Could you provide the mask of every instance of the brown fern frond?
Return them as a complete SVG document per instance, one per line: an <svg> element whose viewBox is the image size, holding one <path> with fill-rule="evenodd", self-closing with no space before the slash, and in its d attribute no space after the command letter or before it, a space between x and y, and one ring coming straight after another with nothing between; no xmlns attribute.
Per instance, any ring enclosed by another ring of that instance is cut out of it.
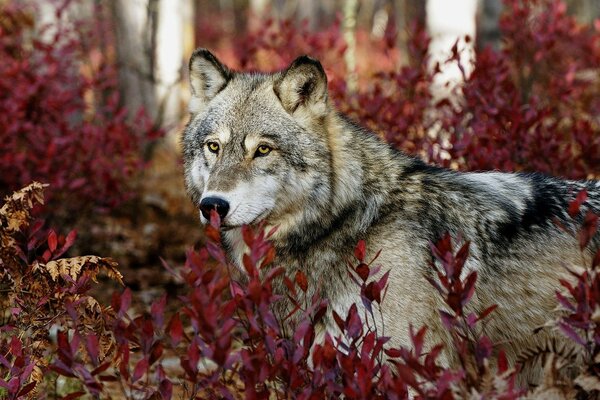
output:
<svg viewBox="0 0 600 400"><path fill-rule="evenodd" d="M10 271L19 270L20 266L17 245L13 235L29 224L31 218L30 212L33 207L34 203L44 204L43 192L44 188L49 185L34 182L9 196L5 197L5 202L0 209L0 279L11 281L14 279L10 276Z"/></svg>
<svg viewBox="0 0 600 400"><path fill-rule="evenodd" d="M579 352L575 345L569 342L563 340L559 341L554 337L553 337L532 348L526 349L519 354L517 358L517 362L522 365L535 363L540 360L542 365L546 365L547 360L549 355L553 355L567 365L575 362L579 354Z"/></svg>
<svg viewBox="0 0 600 400"><path fill-rule="evenodd" d="M96 277L100 272L104 272L110 279L114 280L123 285L123 277L117 268L117 262L111 258L94 256L82 256L69 258L65 258L51 261L45 264L38 264L35 270L43 270L49 274L54 282L62 275L69 275L73 280L77 280L84 272L88 274L92 280L96 281Z"/></svg>
<svg viewBox="0 0 600 400"><path fill-rule="evenodd" d="M44 204L44 198L43 196L44 188L49 185L34 182L29 185L15 192L11 195L5 197L5 203L0 209L0 229L3 231L14 232L19 230L24 224L28 224L31 210L35 203Z"/></svg>

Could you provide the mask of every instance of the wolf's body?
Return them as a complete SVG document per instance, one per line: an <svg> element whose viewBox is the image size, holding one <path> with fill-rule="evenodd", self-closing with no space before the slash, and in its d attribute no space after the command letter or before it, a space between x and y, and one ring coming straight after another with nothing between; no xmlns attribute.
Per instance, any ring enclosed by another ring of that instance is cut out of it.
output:
<svg viewBox="0 0 600 400"><path fill-rule="evenodd" d="M582 254L576 238L557 227L555 220L572 227L567 211L569 201L584 187L591 198L583 206L600 212L600 185L595 181L565 181L535 174L479 173L460 173L431 166L399 152L337 113L327 100L326 77L319 63L304 56L296 60L287 70L273 74L244 74L230 71L205 50L197 50L190 61L192 91L191 118L183 137L186 183L194 202L205 211L215 206L222 215L225 242L232 260L239 263L244 249L239 226L265 220L268 226L279 226L272 240L277 252L276 263L293 274L295 270L305 271L313 288L319 287L333 308L343 315L353 302L360 304L357 287L348 279L347 262L357 241L365 239L370 256L383 249L376 263L391 271L387 297L382 307L386 336L391 336L393 345L409 345L409 324L430 326L430 344L449 340L439 321L440 298L423 276L432 274L430 244L447 232L472 241L467 268L479 272L476 294L470 306L479 311L495 303L499 306L486 330L493 341L504 343L509 358L514 360L521 350L532 348L558 334L550 328L532 333L555 316L557 280L568 276L565 266L587 262L599 243L597 236ZM326 329L334 329L330 321Z"/></svg>

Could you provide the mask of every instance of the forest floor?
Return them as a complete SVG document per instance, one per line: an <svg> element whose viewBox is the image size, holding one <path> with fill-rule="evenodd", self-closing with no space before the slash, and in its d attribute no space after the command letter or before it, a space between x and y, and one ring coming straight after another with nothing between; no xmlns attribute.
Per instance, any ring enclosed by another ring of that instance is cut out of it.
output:
<svg viewBox="0 0 600 400"><path fill-rule="evenodd" d="M134 291L134 297L144 305L148 305L166 291L170 295L175 294L179 285L163 266L163 261L175 268L184 264L187 251L202 246L204 233L198 217L198 213L186 193L184 186L183 171L177 138L181 130L177 129L170 133L156 146L146 168L136 182L132 199L108 214L96 216L91 220L83 221L78 228L79 235L73 250L73 254L94 254L115 259L118 263L126 285ZM110 304L110 295L118 288L115 283L107 281L97 287L94 294L103 304Z"/></svg>

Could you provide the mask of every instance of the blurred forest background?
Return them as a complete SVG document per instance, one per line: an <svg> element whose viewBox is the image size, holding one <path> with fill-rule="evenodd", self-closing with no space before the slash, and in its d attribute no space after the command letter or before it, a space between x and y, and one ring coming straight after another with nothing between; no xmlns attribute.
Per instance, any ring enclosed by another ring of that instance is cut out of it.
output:
<svg viewBox="0 0 600 400"><path fill-rule="evenodd" d="M455 0L304 0L296 2L277 0L45 0L0 0L0 194L4 196L34 180L49 184L46 205L36 212L63 233L75 227L79 235L72 254L101 254L118 260L128 285L152 297L152 288L170 279L160 266L160 256L175 265L184 261L186 249L203 242L196 212L184 191L177 137L187 119L187 58L196 47L206 47L232 68L270 70L283 68L298 55L309 54L320 59L329 75L331 97L340 109L399 148L439 164L458 169L536 170L572 178L596 177L600 170L600 3L596 0Z"/></svg>

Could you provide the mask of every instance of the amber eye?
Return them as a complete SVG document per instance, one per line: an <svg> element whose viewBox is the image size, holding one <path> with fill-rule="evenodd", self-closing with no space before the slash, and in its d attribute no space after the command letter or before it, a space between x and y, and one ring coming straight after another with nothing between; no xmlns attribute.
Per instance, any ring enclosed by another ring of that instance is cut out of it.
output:
<svg viewBox="0 0 600 400"><path fill-rule="evenodd" d="M259 145L257 149L255 155L255 157L260 157L268 155L272 150L272 148L266 145Z"/></svg>
<svg viewBox="0 0 600 400"><path fill-rule="evenodd" d="M209 142L208 141L207 146L210 152L215 153L215 154L219 152L219 148L220 148L219 144L216 142Z"/></svg>

